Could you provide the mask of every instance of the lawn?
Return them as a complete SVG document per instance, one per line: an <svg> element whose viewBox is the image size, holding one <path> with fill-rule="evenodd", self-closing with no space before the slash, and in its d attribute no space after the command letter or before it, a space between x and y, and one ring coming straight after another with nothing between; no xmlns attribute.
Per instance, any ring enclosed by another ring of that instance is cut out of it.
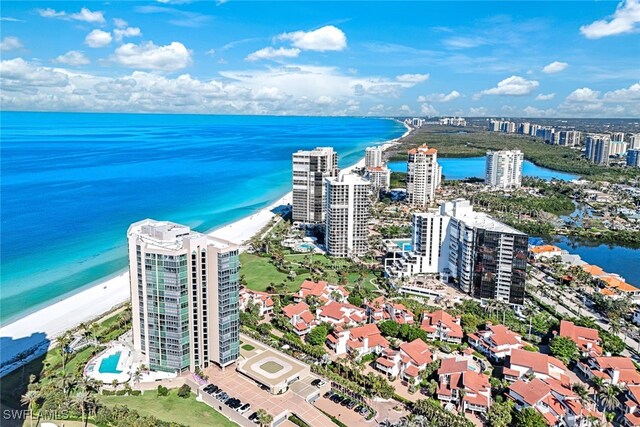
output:
<svg viewBox="0 0 640 427"><path fill-rule="evenodd" d="M175 391L171 391L168 397L157 397L155 390L150 390L139 396L99 396L100 401L106 405L112 406L119 405L124 405L146 416L153 416L163 421L174 422L191 426L195 426L212 425L226 427L237 426L237 425L215 410L204 403L196 401L194 393L188 398L184 399L177 396Z"/></svg>
<svg viewBox="0 0 640 427"><path fill-rule="evenodd" d="M256 348L255 347L249 344L245 344L241 346L242 349L248 351L252 351Z"/></svg>
<svg viewBox="0 0 640 427"><path fill-rule="evenodd" d="M248 288L257 291L264 291L269 287L271 283L275 284L286 283L287 288L290 292L294 292L298 290L303 280L309 278L309 274L299 274L292 282L288 279L287 274L278 271L274 265L270 263L269 257L262 257L252 254L243 253L239 255L241 264L240 273L246 281Z"/></svg>
<svg viewBox="0 0 640 427"><path fill-rule="evenodd" d="M261 365L260 368L265 371L271 374L275 374L283 369L283 366L273 361L268 361Z"/></svg>

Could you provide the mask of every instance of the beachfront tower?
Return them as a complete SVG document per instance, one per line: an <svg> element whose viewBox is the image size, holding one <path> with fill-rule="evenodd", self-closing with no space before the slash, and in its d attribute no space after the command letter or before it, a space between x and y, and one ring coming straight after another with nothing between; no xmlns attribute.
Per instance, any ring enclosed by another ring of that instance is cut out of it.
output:
<svg viewBox="0 0 640 427"><path fill-rule="evenodd" d="M184 371L207 367L213 362L223 367L231 364L239 357L239 322L238 247L232 243L192 231L189 227L169 222L147 219L130 225L128 232L130 279L134 348L144 355L145 364L154 370L167 371Z"/></svg>
<svg viewBox="0 0 640 427"><path fill-rule="evenodd" d="M436 189L440 187L442 172L441 168L437 161L437 150L423 145L408 151L407 174L407 200L409 204L422 207L430 205L434 201Z"/></svg>
<svg viewBox="0 0 640 427"><path fill-rule="evenodd" d="M326 193L325 243L328 255L340 257L362 256L368 252L368 222L370 214L371 200L371 183L355 174L344 174L336 178L329 178L325 179Z"/></svg>
<svg viewBox="0 0 640 427"><path fill-rule="evenodd" d="M309 151L301 150L293 154L293 221L308 223L324 223L325 217L325 187L324 182L326 178L338 176L337 153L330 147L319 147Z"/></svg>
<svg viewBox="0 0 640 427"><path fill-rule="evenodd" d="M383 147L367 147L365 151L365 168L374 168L383 166Z"/></svg>
<svg viewBox="0 0 640 427"><path fill-rule="evenodd" d="M521 186L522 179L523 153L519 150L503 150L501 151L488 151L486 155L485 182L492 188L506 190L518 188Z"/></svg>

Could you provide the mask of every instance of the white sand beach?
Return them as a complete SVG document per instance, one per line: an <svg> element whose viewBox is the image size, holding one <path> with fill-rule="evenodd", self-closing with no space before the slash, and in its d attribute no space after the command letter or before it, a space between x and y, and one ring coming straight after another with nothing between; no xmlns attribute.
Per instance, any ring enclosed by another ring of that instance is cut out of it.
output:
<svg viewBox="0 0 640 427"><path fill-rule="evenodd" d="M9 365L5 363L20 353L35 350L27 361L41 354L55 344L55 338L78 325L98 318L115 307L127 301L130 296L128 271L123 271L116 276L26 316L0 328L1 347L0 352L0 377L18 366L14 363ZM244 243L267 225L276 214L273 211L292 202L292 193L289 192L269 206L254 214L241 219L233 223L212 231L207 234L216 237L240 244ZM356 168L364 168L364 158L355 164L341 171L346 174ZM389 141L383 145L398 143L399 139L406 137L413 130L405 124L408 130L402 137ZM49 340L49 346L45 340Z"/></svg>

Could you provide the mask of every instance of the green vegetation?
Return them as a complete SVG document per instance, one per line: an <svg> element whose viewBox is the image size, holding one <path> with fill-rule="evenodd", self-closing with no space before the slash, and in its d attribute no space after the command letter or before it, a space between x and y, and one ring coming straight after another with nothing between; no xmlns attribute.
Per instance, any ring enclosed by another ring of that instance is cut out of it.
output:
<svg viewBox="0 0 640 427"><path fill-rule="evenodd" d="M411 412L416 415L425 417L429 421L431 425L454 427L472 427L475 425L463 416L455 413L446 411L440 404L439 402L433 399L421 399L412 404Z"/></svg>
<svg viewBox="0 0 640 427"><path fill-rule="evenodd" d="M500 212L518 216L525 215L536 217L540 216L541 212L545 212L557 215L567 215L574 211L575 207L570 197L559 193L550 195L545 195L540 197L531 195L521 191L506 195L498 193L478 192L472 198L472 204L484 207L492 212Z"/></svg>
<svg viewBox="0 0 640 427"><path fill-rule="evenodd" d="M544 416L535 409L531 407L526 407L519 411L514 410L513 423L513 427L546 427L547 425Z"/></svg>
<svg viewBox="0 0 640 427"><path fill-rule="evenodd" d="M508 400L503 402L499 401L494 402L492 406L491 406L487 415L487 422L489 427L508 427L512 420L512 413L514 405L512 400Z"/></svg>
<svg viewBox="0 0 640 427"><path fill-rule="evenodd" d="M391 172L390 181L390 188L406 188L406 185L407 173L401 172ZM406 160L406 156L403 156L402 160Z"/></svg>
<svg viewBox="0 0 640 427"><path fill-rule="evenodd" d="M116 408L119 405L125 405L143 415L157 417L165 421L192 426L209 425L223 426L232 427L237 425L204 403L196 401L195 395L191 394L186 398L182 398L178 396L177 392L173 391L166 397L156 397L156 393L148 392L140 396L133 397L111 396L99 396L99 401L105 405Z"/></svg>
<svg viewBox="0 0 640 427"><path fill-rule="evenodd" d="M255 349L255 347L249 344L245 344L241 346L241 348L247 351L251 351Z"/></svg>
<svg viewBox="0 0 640 427"><path fill-rule="evenodd" d="M291 280L289 278L288 273L281 271L272 263L269 257L254 255L256 254L240 253L240 260L241 265L240 272L248 288L257 291L265 291L271 286L278 284L285 283L288 291L293 292L298 290L302 282L310 277L309 272L296 275L295 279Z"/></svg>
<svg viewBox="0 0 640 427"><path fill-rule="evenodd" d="M378 231L381 233L382 237L386 239L393 238L410 237L412 229L410 225L390 225L386 226L379 227Z"/></svg>
<svg viewBox="0 0 640 427"><path fill-rule="evenodd" d="M550 350L551 354L566 364L573 360L578 360L580 356L579 350L576 344L569 338L560 336L557 336L551 340L550 345Z"/></svg>
<svg viewBox="0 0 640 427"><path fill-rule="evenodd" d="M307 334L306 339L307 343L314 345L321 345L325 342L327 335L329 331L327 325L321 324L314 328Z"/></svg>
<svg viewBox="0 0 640 427"><path fill-rule="evenodd" d="M519 149L523 152L526 159L539 166L584 176L591 180L626 181L640 178L640 173L637 169L608 167L596 165L582 158L580 151L566 147L546 144L538 139L526 136L512 135L468 128L464 134L455 132L449 133L444 133L427 128L420 128L404 139L401 145L393 149L394 155L391 160L406 160L406 150L424 144L437 149L439 157L473 157L484 156L488 150L512 149Z"/></svg>
<svg viewBox="0 0 640 427"><path fill-rule="evenodd" d="M294 414L293 414L288 417L288 419L289 421L296 425L300 427L310 427L310 426L296 415Z"/></svg>

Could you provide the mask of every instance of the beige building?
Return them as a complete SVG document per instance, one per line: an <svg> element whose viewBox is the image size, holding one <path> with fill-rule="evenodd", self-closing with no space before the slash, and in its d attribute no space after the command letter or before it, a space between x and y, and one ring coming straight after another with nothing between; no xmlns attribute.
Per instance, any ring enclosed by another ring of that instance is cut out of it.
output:
<svg viewBox="0 0 640 427"><path fill-rule="evenodd" d="M239 353L239 328L238 247L232 243L192 231L189 227L169 222L147 219L131 225L128 230L129 262L134 348L144 355L145 364L153 370L176 372L206 368L212 362L225 367L237 360Z"/></svg>
<svg viewBox="0 0 640 427"><path fill-rule="evenodd" d="M365 254L368 250L368 221L370 216L371 198L371 183L355 174L344 174L337 178L327 178L325 182L326 188L326 206L325 243L328 255L340 257L360 256Z"/></svg>
<svg viewBox="0 0 640 427"><path fill-rule="evenodd" d="M437 161L437 150L424 145L408 151L407 174L407 200L409 204L420 206L427 206L434 201L436 189L440 187L442 171L440 166Z"/></svg>
<svg viewBox="0 0 640 427"><path fill-rule="evenodd" d="M331 177L336 177L339 171L337 163L337 153L330 147L319 147L309 151L301 150L293 154L293 215L293 221L309 223L323 223L325 216L325 190L324 179Z"/></svg>
<svg viewBox="0 0 640 427"><path fill-rule="evenodd" d="M519 150L503 150L501 151L488 151L486 155L486 159L485 180L486 184L493 188L504 189L520 188L522 179L523 153Z"/></svg>
<svg viewBox="0 0 640 427"><path fill-rule="evenodd" d="M371 183L372 188L376 194L380 191L388 191L390 184L390 179L391 171L385 166L379 166L377 167L373 167L367 168L365 176Z"/></svg>
<svg viewBox="0 0 640 427"><path fill-rule="evenodd" d="M365 151L365 168L371 168L380 167L384 165L383 160L383 147L367 147Z"/></svg>

